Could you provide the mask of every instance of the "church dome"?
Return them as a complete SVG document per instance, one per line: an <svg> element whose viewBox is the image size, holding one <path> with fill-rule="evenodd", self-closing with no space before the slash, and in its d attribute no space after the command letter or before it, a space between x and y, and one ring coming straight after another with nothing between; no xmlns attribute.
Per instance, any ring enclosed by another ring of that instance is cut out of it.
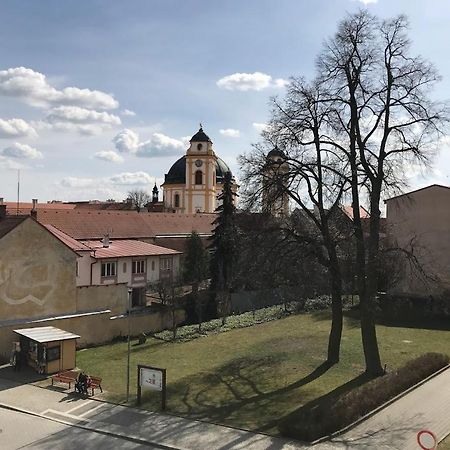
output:
<svg viewBox="0 0 450 450"><path fill-rule="evenodd" d="M212 142L208 135L205 134L201 126L199 130L190 140L190 142Z"/></svg>
<svg viewBox="0 0 450 450"><path fill-rule="evenodd" d="M168 172L165 176L165 184L186 184L186 156L183 156L174 163ZM216 166L216 183L222 183L224 176L226 172L232 172L228 166L222 159L217 157Z"/></svg>

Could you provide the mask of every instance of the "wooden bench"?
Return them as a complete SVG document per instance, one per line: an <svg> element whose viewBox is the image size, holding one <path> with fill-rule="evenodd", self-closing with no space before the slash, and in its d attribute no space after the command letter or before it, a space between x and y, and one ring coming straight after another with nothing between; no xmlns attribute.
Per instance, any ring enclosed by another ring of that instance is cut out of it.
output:
<svg viewBox="0 0 450 450"><path fill-rule="evenodd" d="M54 384L54 382L65 383L69 385L69 389L71 388L71 384L76 382L77 376L77 372L73 371L64 371L51 376L52 380L52 387Z"/></svg>
<svg viewBox="0 0 450 450"><path fill-rule="evenodd" d="M92 395L93 397L94 393L94 389L99 388L102 393L103 391L101 386L102 378L93 376L90 376L90 383L89 388L91 389Z"/></svg>

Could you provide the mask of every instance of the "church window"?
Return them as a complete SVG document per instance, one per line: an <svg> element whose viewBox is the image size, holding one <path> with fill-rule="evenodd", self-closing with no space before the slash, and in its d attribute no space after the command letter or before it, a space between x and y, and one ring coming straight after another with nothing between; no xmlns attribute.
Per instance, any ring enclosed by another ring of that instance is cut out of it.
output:
<svg viewBox="0 0 450 450"><path fill-rule="evenodd" d="M175 195L174 201L174 205L176 208L180 207L180 196L177 192Z"/></svg>
<svg viewBox="0 0 450 450"><path fill-rule="evenodd" d="M196 185L200 185L203 184L203 174L201 170L199 170L195 172L195 183Z"/></svg>

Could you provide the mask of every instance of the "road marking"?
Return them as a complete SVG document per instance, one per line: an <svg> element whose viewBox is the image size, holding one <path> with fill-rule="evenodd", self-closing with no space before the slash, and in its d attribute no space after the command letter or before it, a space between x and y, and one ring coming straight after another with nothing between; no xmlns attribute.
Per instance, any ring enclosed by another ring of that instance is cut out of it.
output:
<svg viewBox="0 0 450 450"><path fill-rule="evenodd" d="M95 401L93 400L87 400L89 401L84 401L79 405L75 406L75 407L67 411L69 414L91 403Z"/></svg>
<svg viewBox="0 0 450 450"><path fill-rule="evenodd" d="M97 410L98 409L104 406L104 403L103 405L102 403L98 405L79 415L78 417L83 417L87 414Z"/></svg>
<svg viewBox="0 0 450 450"><path fill-rule="evenodd" d="M66 413L59 411L51 409L49 409L40 415L44 415L53 414L65 417L76 420L80 420L86 422L90 422L90 420L89 419L85 419L80 416L73 415L69 413Z"/></svg>

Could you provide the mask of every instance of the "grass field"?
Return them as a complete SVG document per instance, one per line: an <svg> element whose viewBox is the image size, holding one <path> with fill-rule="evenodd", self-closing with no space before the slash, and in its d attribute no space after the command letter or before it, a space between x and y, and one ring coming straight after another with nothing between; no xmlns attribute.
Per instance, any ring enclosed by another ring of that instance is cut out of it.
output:
<svg viewBox="0 0 450 450"><path fill-rule="evenodd" d="M349 388L364 381L359 376L364 369L364 365L358 321L346 317L340 363L327 370L322 364L325 359L330 322L328 312L296 315L266 323L201 338L188 342L173 343L150 339L143 345L133 345L131 357L131 388L133 402L136 394L136 368L138 363L167 368L167 410L175 414L272 434L277 434L276 424L281 417L302 405L334 390L342 390L344 385ZM450 353L450 330L440 330L377 326L383 363L387 364L388 370L401 365L408 360L427 352ZM117 343L101 347L82 350L77 353L77 366L91 374L102 377L104 387L111 401L124 401L126 386L127 343ZM156 410L159 406L159 393L151 392L144 397L143 407Z"/></svg>
<svg viewBox="0 0 450 450"><path fill-rule="evenodd" d="M438 446L438 450L450 450L450 436L449 436L441 442Z"/></svg>

